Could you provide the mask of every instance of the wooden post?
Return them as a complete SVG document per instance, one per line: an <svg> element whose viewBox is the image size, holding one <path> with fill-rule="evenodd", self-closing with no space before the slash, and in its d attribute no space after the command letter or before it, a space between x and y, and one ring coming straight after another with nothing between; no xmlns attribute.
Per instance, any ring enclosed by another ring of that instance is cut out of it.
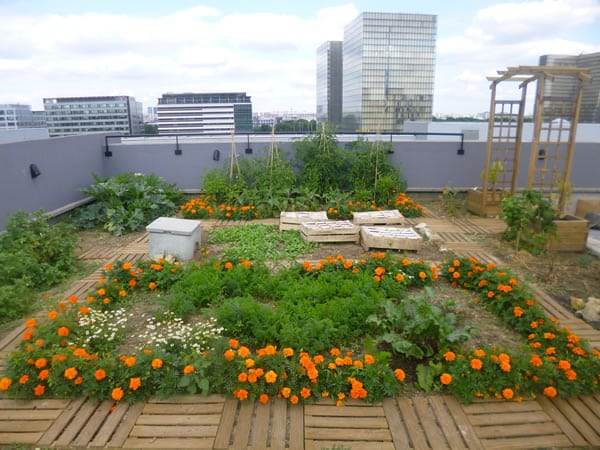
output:
<svg viewBox="0 0 600 450"><path fill-rule="evenodd" d="M535 181L536 165L536 161L538 156L539 146L539 142L541 131L544 108L544 89L546 74L542 72L538 77L537 93L536 98L537 101L535 109L535 121L531 147L530 161L529 166L527 184L527 189L532 189Z"/></svg>
<svg viewBox="0 0 600 450"><path fill-rule="evenodd" d="M515 148L513 157L512 172L511 187L510 191L511 195L515 195L518 187L518 175L522 142L522 137L524 118L524 114L528 82L526 81L521 84L521 99L519 105L519 110L517 131L515 141Z"/></svg>
<svg viewBox="0 0 600 450"><path fill-rule="evenodd" d="M570 177L575 147L575 141L578 122L580 113L580 109L582 100L583 82L581 78L577 78L578 85L577 92L577 96L572 113L567 151L563 176L563 181L560 187L559 208L559 213L564 214L566 207L566 203L570 188Z"/></svg>
<svg viewBox="0 0 600 450"><path fill-rule="evenodd" d="M493 136L495 117L495 106L497 81L493 81L491 85L491 90L490 113L488 127L488 133L486 151L486 157L482 181L482 191L483 195L482 200L482 210L485 211L486 203L487 203L488 183L491 161L491 156L493 148Z"/></svg>

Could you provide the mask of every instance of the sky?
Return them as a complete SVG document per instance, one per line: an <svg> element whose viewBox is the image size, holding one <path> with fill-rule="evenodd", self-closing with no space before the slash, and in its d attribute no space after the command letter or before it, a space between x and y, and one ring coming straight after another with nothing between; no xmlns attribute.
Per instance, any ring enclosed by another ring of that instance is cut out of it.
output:
<svg viewBox="0 0 600 450"><path fill-rule="evenodd" d="M179 0L0 0L0 103L26 103L36 110L43 109L43 98L81 96L132 95L146 107L157 105L160 95L169 92L245 92L252 98L253 112L289 111L314 113L316 108L316 48L327 40L343 40L344 27L362 12L387 12L437 15L436 69L433 114L474 114L489 110L490 92L487 78L508 67L538 64L540 55L600 52L600 0L528 0L524 1L472 0L422 0L410 2L398 0L315 1ZM519 94L510 87L504 95L518 100Z"/></svg>

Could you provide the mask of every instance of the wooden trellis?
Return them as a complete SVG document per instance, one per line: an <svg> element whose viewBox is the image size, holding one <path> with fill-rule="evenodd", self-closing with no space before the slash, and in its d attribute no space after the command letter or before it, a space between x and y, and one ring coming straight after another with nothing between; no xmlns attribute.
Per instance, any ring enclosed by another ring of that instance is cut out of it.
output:
<svg viewBox="0 0 600 450"><path fill-rule="evenodd" d="M564 212L570 191L570 175L575 145L576 132L581 102L583 83L591 80L589 69L555 66L519 66L498 72L498 77L489 77L492 92L485 167L483 174L483 202L495 200L488 192L496 193L500 196L507 192L514 194L517 189L517 185L527 87L529 83L537 81L536 99L534 115L534 125L527 181L527 189L536 189L555 201L560 212ZM504 81L520 81L521 100L496 100L496 90L499 84ZM546 88L546 81L562 76L572 88L560 96L548 95Z"/></svg>

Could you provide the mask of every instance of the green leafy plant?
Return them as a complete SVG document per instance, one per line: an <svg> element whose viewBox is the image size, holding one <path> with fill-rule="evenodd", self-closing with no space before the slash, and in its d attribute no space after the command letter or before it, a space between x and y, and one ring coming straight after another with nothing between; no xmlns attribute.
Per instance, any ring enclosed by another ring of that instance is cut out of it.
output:
<svg viewBox="0 0 600 450"><path fill-rule="evenodd" d="M73 227L62 221L52 226L48 221L48 216L41 210L33 213L21 211L15 213L8 220L5 233L0 234L0 285L13 285L15 280L21 280L29 287L35 289L43 289L54 285L63 280L77 268L77 259L75 251L78 240Z"/></svg>
<svg viewBox="0 0 600 450"><path fill-rule="evenodd" d="M441 203L441 205L446 214L451 217L456 217L463 207L464 203L459 197L459 192L454 188L450 186L445 186L442 191L442 192L438 197Z"/></svg>
<svg viewBox="0 0 600 450"><path fill-rule="evenodd" d="M99 203L86 206L73 216L73 224L88 227L96 225L102 225L104 229L116 235L138 230L160 216L170 216L175 214L184 195L173 184L169 184L155 174L124 173L115 177L109 178L103 178L93 174L95 183L82 191L93 198Z"/></svg>
<svg viewBox="0 0 600 450"><path fill-rule="evenodd" d="M503 199L501 203L501 218L507 223L507 228L503 235L504 240L514 241L517 249L524 243L526 248L535 253L539 253L544 251L548 238L556 233L556 225L554 221L556 214L551 202L543 197L539 191L531 190L527 190L518 195L510 196Z"/></svg>
<svg viewBox="0 0 600 450"><path fill-rule="evenodd" d="M454 301L445 301L438 304L433 303L431 290L425 287L427 295L423 297L416 297L408 296L396 304L390 300L384 302L381 313L369 316L367 321L377 327L376 337L380 342L389 345L394 352L407 358L419 360L432 357L450 346L469 338L470 334L470 327L457 328L457 316L452 310L455 305Z"/></svg>

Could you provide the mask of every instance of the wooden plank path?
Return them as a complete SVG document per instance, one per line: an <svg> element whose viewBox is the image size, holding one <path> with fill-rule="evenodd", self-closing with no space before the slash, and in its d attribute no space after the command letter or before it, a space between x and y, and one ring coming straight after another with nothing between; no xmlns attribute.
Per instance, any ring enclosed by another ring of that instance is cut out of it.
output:
<svg viewBox="0 0 600 450"><path fill-rule="evenodd" d="M283 399L275 399L265 405L255 402L242 402L219 395L203 396L178 395L168 399L153 399L131 405L109 401L95 402L85 398L71 400L53 399L18 401L0 395L0 447L23 446L69 448L95 447L100 448L292 449L493 449L582 448L600 447L600 394L560 399L539 398L520 402L478 401L465 405L454 397L443 395L398 396L373 405L351 400L338 408L330 401L321 401L314 404L291 406ZM492 219L477 219L445 221L430 215L422 218L441 238L441 244L459 256L472 256L484 261L500 262L468 235L501 232L500 225ZM589 342L595 348L600 349L600 333L557 303L539 287L534 286L535 298L551 316ZM146 257L148 241L146 233L114 253L106 249L94 253L90 250L85 257L91 259L104 254L110 263L119 260L132 261ZM5 360L21 338L24 328L18 327L0 339L0 371L5 367ZM73 284L64 294L82 296L92 288L101 276L100 270Z"/></svg>

